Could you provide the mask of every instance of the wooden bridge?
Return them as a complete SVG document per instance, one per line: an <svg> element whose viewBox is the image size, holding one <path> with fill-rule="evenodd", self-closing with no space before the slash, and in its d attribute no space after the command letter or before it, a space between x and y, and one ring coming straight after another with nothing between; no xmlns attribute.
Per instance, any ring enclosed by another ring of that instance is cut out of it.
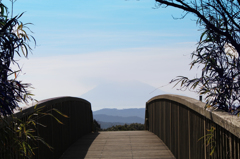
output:
<svg viewBox="0 0 240 159"><path fill-rule="evenodd" d="M38 149L36 149L34 159L76 159L87 158L98 159L102 158L121 159L174 159L240 159L240 118L221 111L205 110L205 104L192 98L175 95L161 95L152 98L146 103L145 124L146 131L106 132L93 133L93 117L90 102L80 98L68 97L54 98L42 101L38 103L38 107L45 106L45 112L51 112L64 123L64 125L58 124L51 116L43 117L39 116L36 120L41 123L48 127L38 127L38 134L55 149L52 151L45 146L38 142ZM25 109L20 113L14 114L19 118L23 120L35 111L33 106ZM70 117L64 118L52 111L53 107L57 109ZM208 138L198 139L210 135L212 143L207 146ZM208 130L212 128L216 131L210 134ZM211 156L209 155L214 147L214 152ZM0 158L5 159L4 153Z"/></svg>
<svg viewBox="0 0 240 159"><path fill-rule="evenodd" d="M60 159L106 159L104 158L113 159L176 159L171 152L167 147L157 136L152 133L148 131L114 131L112 132L101 132L87 135L80 139L76 142L64 153Z"/></svg>

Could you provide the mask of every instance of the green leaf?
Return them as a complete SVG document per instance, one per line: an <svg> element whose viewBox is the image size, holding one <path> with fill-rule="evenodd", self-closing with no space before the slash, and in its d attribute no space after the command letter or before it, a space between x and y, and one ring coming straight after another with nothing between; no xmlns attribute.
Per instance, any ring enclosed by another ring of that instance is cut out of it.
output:
<svg viewBox="0 0 240 159"><path fill-rule="evenodd" d="M57 113L66 118L68 118L68 116L60 112L58 109L54 108L53 107L53 111L57 112Z"/></svg>

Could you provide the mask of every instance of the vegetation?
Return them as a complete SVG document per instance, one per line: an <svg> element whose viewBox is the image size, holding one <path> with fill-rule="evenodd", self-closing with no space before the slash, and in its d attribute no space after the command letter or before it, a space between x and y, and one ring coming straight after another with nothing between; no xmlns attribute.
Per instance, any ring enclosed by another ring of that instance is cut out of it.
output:
<svg viewBox="0 0 240 159"><path fill-rule="evenodd" d="M14 109L19 108L19 102L26 102L31 99L31 95L27 88L29 88L30 84L23 83L17 80L17 76L21 69L17 70L12 70L10 65L16 65L19 67L17 62L14 60L14 56L23 54L23 56L28 57L28 52L32 50L29 44L30 36L35 42L35 39L27 34L27 32L23 29L28 29L27 24L24 24L18 20L22 15L17 16L10 18L8 16L8 9L4 4L0 3L1 12L0 13L0 69L0 75L1 73L0 80L0 115L4 116L13 114Z"/></svg>
<svg viewBox="0 0 240 159"><path fill-rule="evenodd" d="M176 82L176 86L179 82L183 90L187 89L194 90L200 95L204 95L206 100L206 107L214 107L230 112L238 111L240 100L240 51L240 0L218 0L214 1L210 0L194 0L196 1L188 0L156 0L158 6L168 7L169 6L183 10L184 14L179 18L183 18L188 14L192 14L196 16L196 21L201 30L201 35L196 49L192 54L191 68L195 66L202 66L201 75L198 77L191 79L183 76L179 76L171 81L171 83ZM198 140L206 139L206 146L210 146L210 155L214 154L215 148L217 143L214 136L216 129L215 127L211 127L208 131L206 135Z"/></svg>
<svg viewBox="0 0 240 159"><path fill-rule="evenodd" d="M128 124L120 125L113 126L109 128L105 129L102 129L102 131L129 131L140 130L144 130L144 124L137 123L133 123L129 125Z"/></svg>
<svg viewBox="0 0 240 159"><path fill-rule="evenodd" d="M239 105L240 99L240 62L239 58L240 48L240 43L239 39L240 33L240 1L232 0L218 0L214 1L208 0L199 0L193 1L189 0L185 1L179 0L156 0L158 7L162 6L166 7L171 6L183 10L185 14L180 18L184 18L189 13L194 15L197 17L196 22L200 26L202 33L196 49L192 54L191 68L194 66L203 66L201 76L190 80L188 77L179 76L170 82L174 82L181 83L181 88L184 89L196 90L201 95L205 95L207 106L215 106L226 111L232 111Z"/></svg>
<svg viewBox="0 0 240 159"><path fill-rule="evenodd" d="M36 104L34 112L25 119L20 119L18 118L13 115L6 117L4 117L0 118L0 124L1 122L0 129L0 157L3 157L4 159L27 158L32 158L34 154L35 156L34 150L38 148L38 142L40 142L47 146L48 148L53 149L49 144L45 142L43 138L38 135L37 130L37 126L41 126L46 127L38 122L37 119L44 116L51 116L55 118L51 113L47 112L43 112L44 106L42 107L38 107L38 109ZM54 109L54 112L55 111L62 115L62 116L67 117L59 112L57 111L59 110ZM58 122L62 124L58 119L56 119Z"/></svg>
<svg viewBox="0 0 240 159"><path fill-rule="evenodd" d="M205 136L201 137L198 141L199 141L205 138L206 139L205 142L206 147L207 147L209 146L211 151L210 154L210 156L213 155L213 154L215 151L216 146L215 133L216 128L212 126L211 125L211 129L207 129L207 133L208 132Z"/></svg>
<svg viewBox="0 0 240 159"><path fill-rule="evenodd" d="M62 123L49 112L41 112L43 107L38 108L35 105L35 112L31 115L27 116L22 120L15 117L13 113L17 110L21 112L21 108L19 107L19 103L26 103L30 100L32 100L32 94L27 90L31 85L27 83L23 83L17 79L18 74L21 70L18 64L14 59L16 55L20 56L22 55L27 58L28 54L31 49L29 43L32 39L36 43L34 38L28 34L26 30L31 31L28 27L30 23L24 24L19 19L23 14L13 17L9 17L9 12L7 7L0 1L0 158L8 159L21 158L31 158L34 154L34 149L37 148L36 144L39 140L41 142L50 148L53 148L44 141L37 133L37 125L45 126L36 121L37 116L41 115L44 116L49 115L53 117L60 123ZM19 70L12 70L10 65L17 65ZM67 117L62 114L57 110L53 110L64 116ZM12 6L15 1L11 0Z"/></svg>

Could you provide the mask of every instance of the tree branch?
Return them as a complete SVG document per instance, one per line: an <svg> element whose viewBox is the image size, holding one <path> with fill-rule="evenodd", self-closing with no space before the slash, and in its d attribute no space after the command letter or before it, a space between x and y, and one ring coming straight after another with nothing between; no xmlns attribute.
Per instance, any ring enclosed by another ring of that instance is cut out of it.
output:
<svg viewBox="0 0 240 159"><path fill-rule="evenodd" d="M235 48L239 54L240 56L240 47L239 45L234 39L228 32L225 32L221 30L214 25L203 15L197 10L192 7L191 7L182 1L180 0L175 0L180 3L181 3L181 5L173 2L174 1L170 2L165 0L157 0L155 1L161 4L159 5L163 4L184 10L185 11L189 12L194 14L203 21L206 25L208 29L212 30L217 33L226 37L229 41Z"/></svg>

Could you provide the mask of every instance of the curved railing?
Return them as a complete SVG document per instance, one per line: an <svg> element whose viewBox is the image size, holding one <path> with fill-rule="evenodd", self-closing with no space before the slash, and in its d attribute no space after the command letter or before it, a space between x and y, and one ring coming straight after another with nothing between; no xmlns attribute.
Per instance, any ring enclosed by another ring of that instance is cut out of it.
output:
<svg viewBox="0 0 240 159"><path fill-rule="evenodd" d="M177 159L205 159L209 158L226 159L240 159L240 117L234 116L229 114L229 113L218 110L212 111L205 109L205 103L199 101L191 98L177 95L161 95L155 97L151 99L146 103L145 124L145 128L150 131L157 135L168 147ZM207 138L199 139L204 136L212 136L213 138L212 143L207 146ZM215 128L214 135L208 135L211 128ZM212 150L215 145L214 153L210 156Z"/></svg>
<svg viewBox="0 0 240 159"><path fill-rule="evenodd" d="M74 143L78 139L84 135L90 133L92 130L92 125L93 119L92 115L91 104L87 101L83 99L79 98L71 97L60 97L56 98L52 98L38 102L37 107L45 106L43 112L49 112L56 116L60 121L65 124L59 124L53 117L49 116L40 117L36 120L40 123L48 127L44 127L38 126L38 135L42 137L48 144L54 148L52 151L47 147L41 143L39 143L38 148L36 152L35 158L40 159L58 159L68 147ZM29 115L34 112L34 106L25 108L21 113L14 114L19 118L23 119ZM70 118L66 118L51 110L55 108L64 114L65 114Z"/></svg>

